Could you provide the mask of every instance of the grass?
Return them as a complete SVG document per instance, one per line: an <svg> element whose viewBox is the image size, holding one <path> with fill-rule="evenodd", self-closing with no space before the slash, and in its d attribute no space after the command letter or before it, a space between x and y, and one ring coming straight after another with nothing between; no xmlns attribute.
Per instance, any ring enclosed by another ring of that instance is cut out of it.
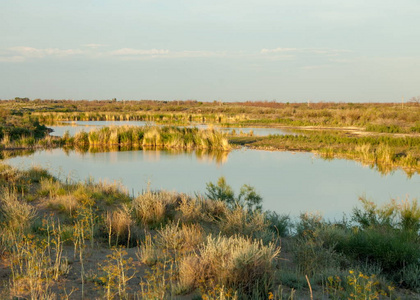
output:
<svg viewBox="0 0 420 300"><path fill-rule="evenodd" d="M186 288L191 289L199 287L200 282L211 282L231 288L239 290L239 293L253 297L267 298L272 278L274 260L279 254L281 250L272 244L264 245L260 242L256 242L239 236L225 237L220 236L216 237L208 236L206 242L200 247L198 255L188 256L183 259L180 265L180 281Z"/></svg>
<svg viewBox="0 0 420 300"><path fill-rule="evenodd" d="M124 126L120 127L105 127L88 132L88 144L92 146L105 145L120 145L150 147L193 149L210 149L229 150L228 142L223 133L211 129L201 130L194 128L165 127L149 126L141 127L129 126ZM81 140L81 144L79 145L75 137L75 145L84 146L87 144L85 138Z"/></svg>
<svg viewBox="0 0 420 300"><path fill-rule="evenodd" d="M298 151L309 151L317 153L322 157L328 158L341 157L360 161L375 168L382 173L388 173L397 168L402 168L409 174L420 171L420 138L408 136L362 136L350 135L342 132L334 131L304 131L304 134L294 135L272 135L264 137L260 137L249 140L240 138L230 137L231 143L238 143L252 148L261 149L277 150Z"/></svg>
<svg viewBox="0 0 420 300"><path fill-rule="evenodd" d="M175 299L179 298L226 299L354 299L389 299L417 297L420 289L419 247L420 211L417 201L392 202L382 207L363 199L360 207L355 209L348 220L334 223L326 221L318 215L304 214L294 223L288 216L264 212L259 209L239 205L233 206L220 194L220 199L209 199L201 195L192 197L174 192L147 190L133 198L121 185L102 182L96 183L89 179L84 182L61 182L38 167L24 172L5 166L0 166L1 199L0 204L0 258L7 263L8 269L0 269L4 273L0 293L3 298L57 299L105 298L110 299ZM19 191L16 186L29 185ZM229 191L226 181L224 192Z"/></svg>
<svg viewBox="0 0 420 300"><path fill-rule="evenodd" d="M420 106L415 102L408 102L402 107L400 103L336 103L330 102L308 103L295 103L270 101L240 102L202 102L193 100L183 101L154 101L150 100L134 101L116 101L106 100L98 101L46 100L37 99L33 101L24 102L13 100L3 100L0 106L0 114L6 115L10 114L30 116L37 119L41 124L49 124L61 121L71 121L80 120L85 121L114 120L136 120L175 124L187 124L191 122L212 123L245 126L251 125L322 126L336 127L353 126L363 127L372 126L378 128L382 126L397 126L401 131L405 132L417 127Z"/></svg>

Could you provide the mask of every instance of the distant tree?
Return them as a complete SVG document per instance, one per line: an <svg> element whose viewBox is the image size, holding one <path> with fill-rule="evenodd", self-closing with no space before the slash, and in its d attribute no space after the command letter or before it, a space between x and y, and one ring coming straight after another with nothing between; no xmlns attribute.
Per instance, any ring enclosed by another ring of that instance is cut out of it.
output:
<svg viewBox="0 0 420 300"><path fill-rule="evenodd" d="M29 98L25 97L23 98L19 97L15 97L15 101L20 102L28 102L31 100Z"/></svg>
<svg viewBox="0 0 420 300"><path fill-rule="evenodd" d="M420 96L416 96L418 97L414 97L410 98L409 102L415 103L419 104L420 102Z"/></svg>

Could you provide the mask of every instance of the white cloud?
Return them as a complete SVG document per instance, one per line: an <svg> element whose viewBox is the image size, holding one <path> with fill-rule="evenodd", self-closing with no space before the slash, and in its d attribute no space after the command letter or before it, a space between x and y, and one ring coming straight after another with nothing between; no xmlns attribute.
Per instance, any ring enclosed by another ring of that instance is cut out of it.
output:
<svg viewBox="0 0 420 300"><path fill-rule="evenodd" d="M83 51L82 51L78 49L68 49L48 48L40 49L31 47L19 46L20 47L15 47L9 48L10 52L14 54L11 56L21 56L27 58L42 58L48 56L59 56L59 57L75 55L79 54L83 54Z"/></svg>
<svg viewBox="0 0 420 300"><path fill-rule="evenodd" d="M227 56L227 53L224 51L181 51L179 52L174 52L174 57L196 58L203 57L222 57Z"/></svg>
<svg viewBox="0 0 420 300"><path fill-rule="evenodd" d="M25 57L21 56L0 56L0 62L23 62L25 59Z"/></svg>
<svg viewBox="0 0 420 300"><path fill-rule="evenodd" d="M83 47L85 47L93 49L97 49L101 47L105 47L109 45L101 44L97 44L93 43L91 44L84 44Z"/></svg>
<svg viewBox="0 0 420 300"><path fill-rule="evenodd" d="M108 46L104 44L89 43L91 44L84 44L83 46L88 48L95 49L102 47Z"/></svg>
<svg viewBox="0 0 420 300"><path fill-rule="evenodd" d="M177 51L171 51L167 49L146 49L122 48L111 51L100 51L98 48L106 45L98 44L87 44L83 46L89 49L82 50L78 49L41 48L38 48L23 46L12 47L4 50L0 53L0 62L17 62L24 61L28 59L41 59L49 57L68 57L77 55L92 58L101 58L129 60L139 60L159 58L166 58L170 59L183 58L200 58L221 57L225 57L229 55L226 51L193 51L189 50ZM243 53L239 53L236 55L243 55Z"/></svg>
<svg viewBox="0 0 420 300"><path fill-rule="evenodd" d="M139 60L154 58L158 57L167 58L201 58L220 57L224 57L228 55L225 51L193 51L189 50L179 51L171 51L167 49L147 49L149 50L142 49L124 48L123 48L109 52L109 55L113 56L118 57L125 60L134 60L141 59Z"/></svg>
<svg viewBox="0 0 420 300"><path fill-rule="evenodd" d="M261 54L269 54L290 53L292 52L297 53L309 53L323 55L332 56L336 56L342 53L347 53L352 51L340 49L320 48L286 48L278 47L280 48L268 49L265 48L260 51Z"/></svg>
<svg viewBox="0 0 420 300"><path fill-rule="evenodd" d="M158 55L165 55L169 54L169 50L165 49L152 49L146 50L142 49L124 48L120 48L122 49L115 50L110 52L111 55L118 56L148 56L153 55L151 56Z"/></svg>
<svg viewBox="0 0 420 300"><path fill-rule="evenodd" d="M261 50L261 54L275 53L290 52L295 52L299 50L296 48L284 48L278 47L280 48L270 49L265 49L265 48Z"/></svg>

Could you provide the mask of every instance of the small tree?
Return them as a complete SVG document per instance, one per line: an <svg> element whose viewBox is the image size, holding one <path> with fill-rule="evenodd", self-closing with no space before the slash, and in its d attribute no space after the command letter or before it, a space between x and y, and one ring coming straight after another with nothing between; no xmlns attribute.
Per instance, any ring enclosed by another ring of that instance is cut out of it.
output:
<svg viewBox="0 0 420 300"><path fill-rule="evenodd" d="M220 200L225 202L230 205L234 205L235 204L235 200L234 193L232 189L226 182L225 178L223 176L218 179L218 180L217 184L213 184L212 182L207 183L206 186L206 191L207 189L206 195L209 199L214 200Z"/></svg>
<svg viewBox="0 0 420 300"><path fill-rule="evenodd" d="M420 96L416 96L418 97L414 97L410 98L409 102L416 103L416 104L420 104Z"/></svg>
<svg viewBox="0 0 420 300"><path fill-rule="evenodd" d="M262 197L256 192L255 188L249 185L245 184L241 187L239 195L236 198L231 186L226 183L226 179L222 175L218 180L217 184L210 182L206 184L206 188L207 192L205 194L209 199L214 200L220 200L226 202L228 206L232 208L237 205L242 207L246 207L250 211L261 211L262 207Z"/></svg>

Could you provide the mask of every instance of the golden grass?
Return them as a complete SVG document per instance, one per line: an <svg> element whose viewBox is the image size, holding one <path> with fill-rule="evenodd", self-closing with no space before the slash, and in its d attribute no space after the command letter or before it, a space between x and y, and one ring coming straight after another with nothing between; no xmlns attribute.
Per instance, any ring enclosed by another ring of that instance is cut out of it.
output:
<svg viewBox="0 0 420 300"><path fill-rule="evenodd" d="M261 241L255 241L239 236L226 237L220 236L216 237L208 236L206 242L202 244L197 254L185 257L180 263L179 270L180 284L191 289L199 287L202 282L209 287L212 283L242 290L244 292L248 292L259 289L263 293L268 293L267 288L273 275L273 271L274 261L280 253L280 248L276 247L272 244L267 245L263 245ZM266 282L267 287L263 287Z"/></svg>

